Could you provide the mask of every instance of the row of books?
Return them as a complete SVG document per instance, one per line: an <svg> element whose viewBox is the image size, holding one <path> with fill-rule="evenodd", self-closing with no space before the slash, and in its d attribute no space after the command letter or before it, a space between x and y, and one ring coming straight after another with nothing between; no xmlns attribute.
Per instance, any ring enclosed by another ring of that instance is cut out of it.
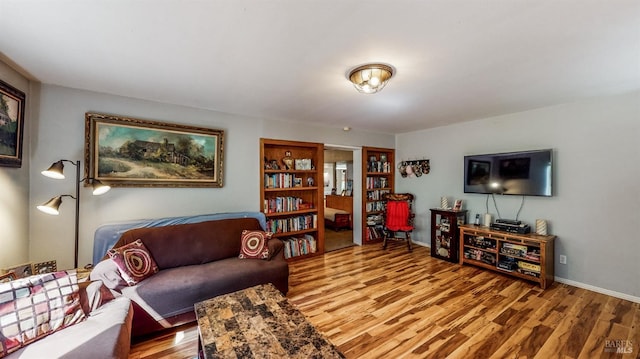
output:
<svg viewBox="0 0 640 359"><path fill-rule="evenodd" d="M387 173L391 172L391 164L390 162L374 161L369 161L367 166L368 172L376 172Z"/></svg>
<svg viewBox="0 0 640 359"><path fill-rule="evenodd" d="M287 173L277 173L273 174L264 174L264 184L265 188L291 188L296 186L295 179L296 179L295 175ZM299 178L298 182L298 186L301 186L301 182Z"/></svg>
<svg viewBox="0 0 640 359"><path fill-rule="evenodd" d="M379 226L375 227L371 226L367 226L369 227L366 227L366 231L367 239L369 240L373 240L382 239L384 235L384 232L383 227Z"/></svg>
<svg viewBox="0 0 640 359"><path fill-rule="evenodd" d="M317 214L310 214L308 215L298 216L286 218L278 219L271 219L267 220L267 230L276 233L282 233L298 231L310 229L317 228Z"/></svg>
<svg viewBox="0 0 640 359"><path fill-rule="evenodd" d="M384 177L366 177L366 188L368 189L387 188L388 186L388 179Z"/></svg>
<svg viewBox="0 0 640 359"><path fill-rule="evenodd" d="M381 200L383 194L390 193L390 190L375 190L371 191L367 191L367 199L370 200Z"/></svg>
<svg viewBox="0 0 640 359"><path fill-rule="evenodd" d="M303 204L303 199L298 197L275 197L273 198L268 198L264 200L264 213L269 213L286 212L297 211L303 209L302 207L306 207Z"/></svg>
<svg viewBox="0 0 640 359"><path fill-rule="evenodd" d="M314 253L317 251L317 246L316 239L312 236L308 234L298 237L294 237L286 238L282 239L284 243L284 252L285 258L290 258L302 255Z"/></svg>
<svg viewBox="0 0 640 359"><path fill-rule="evenodd" d="M385 207L385 202L383 201L378 201L374 202L370 202L366 203L366 211L369 212L380 211L384 211Z"/></svg>

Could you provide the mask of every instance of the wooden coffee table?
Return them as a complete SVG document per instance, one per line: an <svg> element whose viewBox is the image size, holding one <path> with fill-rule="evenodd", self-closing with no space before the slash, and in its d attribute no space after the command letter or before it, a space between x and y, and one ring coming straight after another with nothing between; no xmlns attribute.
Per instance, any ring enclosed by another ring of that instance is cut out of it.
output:
<svg viewBox="0 0 640 359"><path fill-rule="evenodd" d="M206 358L344 358L343 354L314 327L271 283L220 296L194 304L198 323L200 356Z"/></svg>

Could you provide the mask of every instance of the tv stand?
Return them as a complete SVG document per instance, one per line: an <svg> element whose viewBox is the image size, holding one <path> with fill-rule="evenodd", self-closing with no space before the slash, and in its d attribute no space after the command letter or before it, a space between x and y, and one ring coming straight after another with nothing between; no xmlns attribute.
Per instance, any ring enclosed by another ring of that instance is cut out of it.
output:
<svg viewBox="0 0 640 359"><path fill-rule="evenodd" d="M541 235L530 233L526 234L510 233L492 230L488 227L473 225L460 225L460 264L470 264L519 278L535 282L537 282L543 290L554 282L554 241L556 237L552 235Z"/></svg>

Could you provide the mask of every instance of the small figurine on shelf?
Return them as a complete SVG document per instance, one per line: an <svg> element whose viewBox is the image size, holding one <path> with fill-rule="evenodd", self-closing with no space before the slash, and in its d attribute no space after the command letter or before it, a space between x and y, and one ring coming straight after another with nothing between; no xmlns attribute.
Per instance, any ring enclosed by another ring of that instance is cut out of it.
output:
<svg viewBox="0 0 640 359"><path fill-rule="evenodd" d="M291 156L291 152L290 151L286 151L285 153L285 157L281 159L284 164L286 170L293 170L294 168L294 160Z"/></svg>
<svg viewBox="0 0 640 359"><path fill-rule="evenodd" d="M314 179L313 177L309 177L308 176L307 181L308 186L313 187L314 185Z"/></svg>

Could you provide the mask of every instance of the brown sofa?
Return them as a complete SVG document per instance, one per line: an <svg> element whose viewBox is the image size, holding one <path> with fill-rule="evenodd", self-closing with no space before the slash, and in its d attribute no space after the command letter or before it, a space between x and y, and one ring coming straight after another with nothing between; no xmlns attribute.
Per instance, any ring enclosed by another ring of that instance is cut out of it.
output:
<svg viewBox="0 0 640 359"><path fill-rule="evenodd" d="M101 280L113 291L132 300L134 310L132 335L136 336L179 325L195 320L194 304L213 297L261 284L272 283L285 295L288 290L288 265L284 258L283 242L274 238L268 241L270 257L268 260L258 259L239 259L242 230L262 230L261 222L254 218L229 218L193 223L133 229L124 232L113 248L121 246L141 239L158 266L159 272L133 286L127 286L119 274L116 264L108 258L99 262L92 271L91 280Z"/></svg>

